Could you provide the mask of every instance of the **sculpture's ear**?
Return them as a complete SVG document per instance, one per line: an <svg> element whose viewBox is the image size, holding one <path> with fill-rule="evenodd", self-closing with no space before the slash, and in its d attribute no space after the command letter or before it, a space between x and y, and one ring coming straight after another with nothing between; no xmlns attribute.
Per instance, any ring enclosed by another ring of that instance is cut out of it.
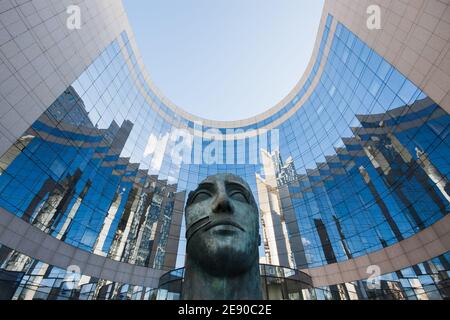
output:
<svg viewBox="0 0 450 320"><path fill-rule="evenodd" d="M194 195L194 191L190 191L188 195L188 198L187 199L185 208L186 208L191 204L193 195Z"/></svg>

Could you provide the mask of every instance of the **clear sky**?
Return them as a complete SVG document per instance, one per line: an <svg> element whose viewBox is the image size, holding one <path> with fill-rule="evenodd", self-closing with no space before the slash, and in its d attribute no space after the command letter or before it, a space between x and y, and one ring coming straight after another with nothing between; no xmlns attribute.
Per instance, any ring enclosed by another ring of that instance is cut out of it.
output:
<svg viewBox="0 0 450 320"><path fill-rule="evenodd" d="M123 0L142 56L147 69L153 81L163 94L178 106L193 114L212 120L238 120L254 116L274 106L289 93L300 79L310 59L316 37L322 11L324 0Z"/></svg>

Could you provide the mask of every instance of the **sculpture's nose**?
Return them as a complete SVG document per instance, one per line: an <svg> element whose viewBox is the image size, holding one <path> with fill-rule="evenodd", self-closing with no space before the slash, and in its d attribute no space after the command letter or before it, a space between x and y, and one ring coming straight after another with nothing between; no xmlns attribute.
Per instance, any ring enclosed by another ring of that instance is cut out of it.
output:
<svg viewBox="0 0 450 320"><path fill-rule="evenodd" d="M212 211L217 214L218 213L226 213L230 214L234 213L234 209L233 206L229 200L228 195L224 192L220 192L217 196L215 200L214 199L213 207Z"/></svg>

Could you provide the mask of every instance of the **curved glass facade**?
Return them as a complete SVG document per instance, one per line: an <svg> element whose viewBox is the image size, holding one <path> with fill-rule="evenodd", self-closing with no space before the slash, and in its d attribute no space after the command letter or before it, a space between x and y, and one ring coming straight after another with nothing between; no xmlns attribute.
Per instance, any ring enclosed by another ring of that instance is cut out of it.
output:
<svg viewBox="0 0 450 320"><path fill-rule="evenodd" d="M448 254L425 262L390 273L382 275L379 280L379 287L367 279L327 286L313 287L309 276L297 270L288 268L262 264L260 268L264 299L277 300L365 300L369 299L380 300L439 300L446 299L450 296L448 267L443 264L450 258ZM5 264L8 260L3 257L0 261L3 267L0 271L0 300L133 300L180 300L184 268L172 270L162 275L157 286L150 287L122 282L115 282L105 279L84 275L82 270L60 268L29 257L30 264L19 271L12 265ZM1 245L0 250L12 250Z"/></svg>
<svg viewBox="0 0 450 320"><path fill-rule="evenodd" d="M0 208L59 240L89 253L129 264L167 271L184 265L185 246L183 212L187 193L210 174L229 172L243 177L251 186L260 207L262 244L260 248L261 262L305 271L354 259L388 248L425 230L445 217L450 209L450 159L449 114L343 24L329 15L324 25L318 52L310 74L293 100L270 116L250 125L215 128L185 118L163 103L144 80L126 32L109 44L93 62L0 157ZM6 288L4 298L31 299L69 298L74 299L150 299L162 294L155 289L125 284L80 274L81 284L67 289L60 269L3 245L0 249L0 285ZM395 272L383 273L382 286L376 291L369 290L365 278L352 282L340 282L280 298L311 299L433 299L448 298L449 255L445 253Z"/></svg>

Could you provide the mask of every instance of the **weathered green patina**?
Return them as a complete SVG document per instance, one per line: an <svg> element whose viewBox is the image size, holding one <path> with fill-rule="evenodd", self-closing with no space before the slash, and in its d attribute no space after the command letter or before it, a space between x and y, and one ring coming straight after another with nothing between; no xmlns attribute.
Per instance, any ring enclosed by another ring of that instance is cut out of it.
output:
<svg viewBox="0 0 450 320"><path fill-rule="evenodd" d="M197 189L189 194L185 210L187 248L185 277L183 285L182 300L231 300L246 299L261 300L262 296L260 280L258 247L260 242L259 233L259 218L257 205L250 188L246 182L239 177L231 174L219 174L221 175L210 176L200 183Z"/></svg>

